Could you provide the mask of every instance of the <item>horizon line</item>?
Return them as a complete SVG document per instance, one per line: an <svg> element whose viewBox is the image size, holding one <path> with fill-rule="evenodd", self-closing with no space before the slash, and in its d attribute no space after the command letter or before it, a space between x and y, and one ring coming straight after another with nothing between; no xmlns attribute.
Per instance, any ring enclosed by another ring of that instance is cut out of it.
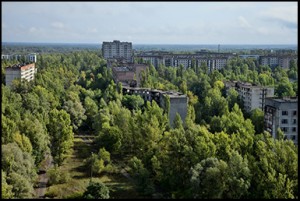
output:
<svg viewBox="0 0 300 201"><path fill-rule="evenodd" d="M199 43L195 44L187 43L136 43L131 45L221 45L219 46L224 45L292 45L296 46L299 44L288 44L290 43L283 44L285 43L270 44L264 43L266 44L256 44L238 43L223 43L225 44L217 43ZM102 42L97 43L95 42L10 42L2 41L2 43L28 43L39 44L43 43L48 44L96 44L94 45L98 44L102 45ZM128 41L123 41L126 42ZM131 43L133 43L132 41Z"/></svg>

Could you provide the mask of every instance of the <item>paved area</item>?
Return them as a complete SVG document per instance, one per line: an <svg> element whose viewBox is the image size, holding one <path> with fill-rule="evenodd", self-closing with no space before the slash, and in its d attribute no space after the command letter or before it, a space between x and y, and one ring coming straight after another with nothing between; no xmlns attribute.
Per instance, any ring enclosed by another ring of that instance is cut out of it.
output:
<svg viewBox="0 0 300 201"><path fill-rule="evenodd" d="M38 186L35 190L37 198L45 198L45 195L47 186L48 178L46 173L48 169L52 166L52 159L51 155L46 155L45 160L46 160L45 163L44 167L41 169L40 169L38 177L39 181Z"/></svg>

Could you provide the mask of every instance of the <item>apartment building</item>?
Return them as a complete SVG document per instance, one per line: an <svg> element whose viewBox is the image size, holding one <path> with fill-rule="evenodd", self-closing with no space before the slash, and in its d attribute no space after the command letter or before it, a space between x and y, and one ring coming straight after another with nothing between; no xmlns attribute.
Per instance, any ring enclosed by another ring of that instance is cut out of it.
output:
<svg viewBox="0 0 300 201"><path fill-rule="evenodd" d="M208 66L210 72L214 70L219 70L223 68L224 68L227 63L228 59L232 58L234 56L231 54L217 53L199 52L195 53L197 54L173 54L166 52L161 52L157 53L151 52L152 53L146 52L144 52L136 55L137 58L141 58L145 61L148 61L157 68L160 64L162 64L166 66L172 66L177 67L181 65L185 68L189 68L193 67L193 65L197 66L201 66L203 62Z"/></svg>
<svg viewBox="0 0 300 201"><path fill-rule="evenodd" d="M234 88L239 94L239 97L243 100L244 108L246 112L250 112L254 109L259 108L263 111L265 104L265 99L268 97L273 97L274 95L274 87L269 87L253 85L250 83L225 81L226 82L224 82L227 94L230 88Z"/></svg>
<svg viewBox="0 0 300 201"><path fill-rule="evenodd" d="M116 83L117 82L122 82L123 84L124 85L135 86L139 87L140 85L140 75L142 71L146 70L147 66L148 65L142 64L136 64L130 63L132 64L128 64L125 66L112 67L113 77Z"/></svg>
<svg viewBox="0 0 300 201"><path fill-rule="evenodd" d="M14 79L18 79L30 81L34 79L35 74L37 71L37 69L35 67L35 63L27 63L23 64L18 64L11 66L6 67L5 70L5 78L6 86L11 86L12 82Z"/></svg>
<svg viewBox="0 0 300 201"><path fill-rule="evenodd" d="M266 98L266 101L264 109L264 126L265 130L271 134L273 138L278 138L278 136L277 129L280 128L284 133L284 139L289 139L293 141L297 146L298 144L298 97L286 97L282 98L270 97L271 98Z"/></svg>
<svg viewBox="0 0 300 201"><path fill-rule="evenodd" d="M188 101L188 97L184 94L178 92L172 91L163 91L154 89L142 88L137 88L125 86L123 86L123 94L138 95L142 97L145 101L151 101L149 102L155 101L162 108L166 111L168 110L168 116L169 122L172 128L174 125L174 121L177 113L179 114L183 122L184 122L187 114ZM166 104L167 100L168 98L170 102L170 105Z"/></svg>
<svg viewBox="0 0 300 201"><path fill-rule="evenodd" d="M103 42L102 47L102 53L104 58L107 59L124 59L128 62L132 62L132 43L130 42L121 42L117 40L112 41L114 42Z"/></svg>
<svg viewBox="0 0 300 201"><path fill-rule="evenodd" d="M37 54L35 53L30 53L32 54L28 54L27 57L27 61L35 63L37 62Z"/></svg>
<svg viewBox="0 0 300 201"><path fill-rule="evenodd" d="M24 55L13 54L11 55L6 55L2 54L1 57L2 60L16 60L20 61L21 59L25 59L25 61L35 63L37 62L37 54L35 53L30 53L32 54Z"/></svg>
<svg viewBox="0 0 300 201"><path fill-rule="evenodd" d="M260 56L259 59L259 64L262 65L267 65L271 67L273 69L277 66L281 66L283 68L288 69L290 66L290 61L293 60L297 63L297 58L292 56Z"/></svg>

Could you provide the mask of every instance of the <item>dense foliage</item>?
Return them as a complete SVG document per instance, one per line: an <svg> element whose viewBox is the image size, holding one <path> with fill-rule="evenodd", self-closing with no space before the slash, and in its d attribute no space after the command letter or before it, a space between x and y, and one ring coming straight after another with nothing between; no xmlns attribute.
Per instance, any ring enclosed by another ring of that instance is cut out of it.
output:
<svg viewBox="0 0 300 201"><path fill-rule="evenodd" d="M252 59L242 60L238 58L231 59L224 69L209 73L206 65L185 69L181 66L177 67L166 67L162 65L156 69L151 64L146 72L142 72L142 86L166 90L180 90L189 97L187 118L182 120L178 114L174 121L174 128L170 127L166 112L155 103L145 102L138 96L122 95L121 85L113 82L111 69L106 67L106 62L99 53L101 51L75 51L71 52L39 54L37 64L38 72L34 81L30 82L16 80L11 87L4 86L5 80L2 80L2 198L33 198L33 187L38 165L46 153L50 152L57 167L48 173L53 175L52 183L60 183L63 179L53 177L59 174L59 167L69 155L73 145L74 133L82 131L95 135L94 148L98 151L84 161L87 168L92 167L93 174L99 174L108 169L114 156L131 158L127 163L130 175L134 179L137 189L141 194L149 196L155 193L164 198L298 198L298 150L292 141L272 138L269 134L264 132L261 124L263 115L262 111L255 110L249 115L245 115L236 90L230 90L228 97L224 93L223 80L239 80L264 85L275 86L275 95L282 96L298 94L297 84L292 83L288 78L297 78L297 69L294 63L288 71L277 67L273 72L268 66L259 66ZM106 186L100 183L91 183L84 194L84 198L109 198L109 191ZM4 67L14 61L2 61L2 72L5 73Z"/></svg>

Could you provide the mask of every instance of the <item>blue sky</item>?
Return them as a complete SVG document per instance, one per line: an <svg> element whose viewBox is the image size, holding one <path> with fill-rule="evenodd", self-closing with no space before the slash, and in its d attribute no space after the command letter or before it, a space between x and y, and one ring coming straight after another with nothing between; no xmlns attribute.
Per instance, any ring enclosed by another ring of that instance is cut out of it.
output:
<svg viewBox="0 0 300 201"><path fill-rule="evenodd" d="M298 2L293 2L2 2L2 42L42 42L65 43L100 43L113 40L128 41L138 44L297 44L298 20Z"/></svg>

